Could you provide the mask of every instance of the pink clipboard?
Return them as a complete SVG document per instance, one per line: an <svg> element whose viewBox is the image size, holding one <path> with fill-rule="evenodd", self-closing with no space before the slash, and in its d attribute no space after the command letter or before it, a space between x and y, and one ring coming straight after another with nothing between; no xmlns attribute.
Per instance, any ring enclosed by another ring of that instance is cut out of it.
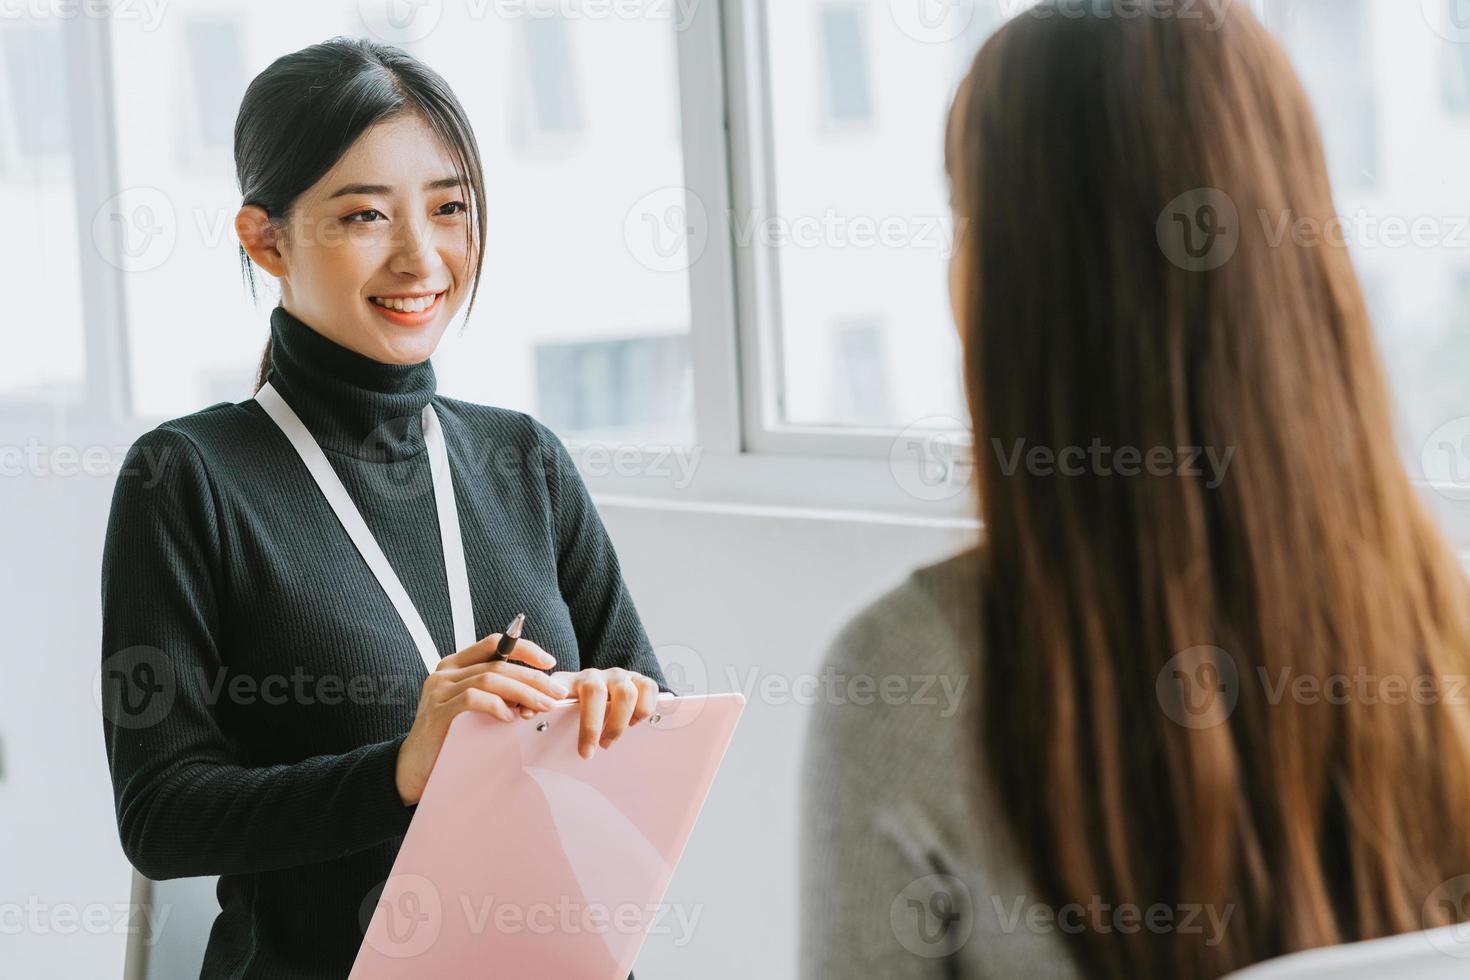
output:
<svg viewBox="0 0 1470 980"><path fill-rule="evenodd" d="M586 761L578 755L579 704L568 700L537 716L506 723L480 713L466 712L454 718L409 829L369 922L349 980L491 978L498 980L625 980L632 968L715 777L746 700L734 693L691 697L660 696L656 716L628 729L613 745Z"/></svg>

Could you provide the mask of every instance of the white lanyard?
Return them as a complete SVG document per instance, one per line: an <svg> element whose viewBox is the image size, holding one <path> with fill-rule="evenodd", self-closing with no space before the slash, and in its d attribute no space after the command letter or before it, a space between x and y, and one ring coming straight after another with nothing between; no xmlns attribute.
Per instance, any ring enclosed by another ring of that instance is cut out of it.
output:
<svg viewBox="0 0 1470 980"><path fill-rule="evenodd" d="M428 670L433 673L441 659L428 628L347 491L314 437L274 387L266 382L255 397L292 444L408 630ZM421 424L429 456L447 581L449 588L456 650L472 645L475 641L472 603L469 589L467 569L447 451L439 420L431 405L424 406Z"/></svg>

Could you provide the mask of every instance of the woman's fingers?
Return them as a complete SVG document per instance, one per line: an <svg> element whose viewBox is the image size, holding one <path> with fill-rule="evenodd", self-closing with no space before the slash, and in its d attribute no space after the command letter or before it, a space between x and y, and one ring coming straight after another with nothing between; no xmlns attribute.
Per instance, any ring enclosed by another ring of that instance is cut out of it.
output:
<svg viewBox="0 0 1470 980"><path fill-rule="evenodd" d="M591 759L595 754L603 729L608 698L608 689L599 671L588 671L581 675L575 689L581 704L581 722L579 736L579 754L585 759Z"/></svg>
<svg viewBox="0 0 1470 980"><path fill-rule="evenodd" d="M456 681L479 674L491 672L503 675L534 687L554 699L561 699L571 697L571 690L569 686L553 677L535 669L506 661L475 664L449 672L450 679Z"/></svg>
<svg viewBox="0 0 1470 980"><path fill-rule="evenodd" d="M638 688L638 697L631 724L636 724L640 721L648 719L656 712L658 697L660 692L657 684L653 679L640 674L634 674L633 678Z"/></svg>
<svg viewBox="0 0 1470 980"><path fill-rule="evenodd" d="M448 670L486 662L493 656L502 637L502 633L492 633L477 642L442 659L436 667L437 670ZM556 659L538 645L522 636L517 641L507 659L518 661L540 669L549 669L556 666Z"/></svg>
<svg viewBox="0 0 1470 980"><path fill-rule="evenodd" d="M510 722L514 720L515 715L506 701L497 694L481 689L471 687L461 691L457 697L462 698L462 702L466 710L472 710L489 714L502 721Z"/></svg>
<svg viewBox="0 0 1470 980"><path fill-rule="evenodd" d="M556 699L542 692L533 686L499 671L483 671L471 674L448 685L445 693L447 700L455 697L464 691L478 689L497 695L506 702L540 711L550 710Z"/></svg>
<svg viewBox="0 0 1470 980"><path fill-rule="evenodd" d="M610 669L606 676L608 696L607 712L599 745L605 749L626 730L637 704L639 692L631 673L621 669Z"/></svg>

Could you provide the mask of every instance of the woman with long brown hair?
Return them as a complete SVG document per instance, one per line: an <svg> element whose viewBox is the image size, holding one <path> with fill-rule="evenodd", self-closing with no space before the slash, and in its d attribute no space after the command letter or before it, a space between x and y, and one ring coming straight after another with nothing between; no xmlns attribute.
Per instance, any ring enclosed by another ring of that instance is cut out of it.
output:
<svg viewBox="0 0 1470 980"><path fill-rule="evenodd" d="M814 721L808 753L803 885L815 918L802 947L807 977L1049 976L1211 978L1288 952L1430 928L1461 920L1470 872L1470 711L1459 685L1470 672L1470 615L1465 578L1422 506L1396 454L1387 386L1351 260L1344 243L1273 234L1303 219L1324 225L1335 213L1320 138L1305 94L1281 49L1241 3L1227 6L1218 22L1181 15L1185 5L1153 3L1143 17L1108 16L1093 3L1054 0L1010 22L981 49L951 111L945 150L959 235L951 271L952 299L962 337L983 539L978 549L921 570L842 632L830 658L846 674L933 672L965 690L961 705L826 705ZM901 649L884 624L904 623Z"/></svg>

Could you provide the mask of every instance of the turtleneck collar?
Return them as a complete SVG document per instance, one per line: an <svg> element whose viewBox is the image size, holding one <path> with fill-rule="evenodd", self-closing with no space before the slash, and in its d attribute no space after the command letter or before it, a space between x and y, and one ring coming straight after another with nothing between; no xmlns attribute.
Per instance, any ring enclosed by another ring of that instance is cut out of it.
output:
<svg viewBox="0 0 1470 980"><path fill-rule="evenodd" d="M436 392L436 376L430 361L404 365L382 363L331 341L279 306L271 312L271 365L266 379L277 389L324 449L374 461L386 461L411 457L424 449L420 414Z"/></svg>

